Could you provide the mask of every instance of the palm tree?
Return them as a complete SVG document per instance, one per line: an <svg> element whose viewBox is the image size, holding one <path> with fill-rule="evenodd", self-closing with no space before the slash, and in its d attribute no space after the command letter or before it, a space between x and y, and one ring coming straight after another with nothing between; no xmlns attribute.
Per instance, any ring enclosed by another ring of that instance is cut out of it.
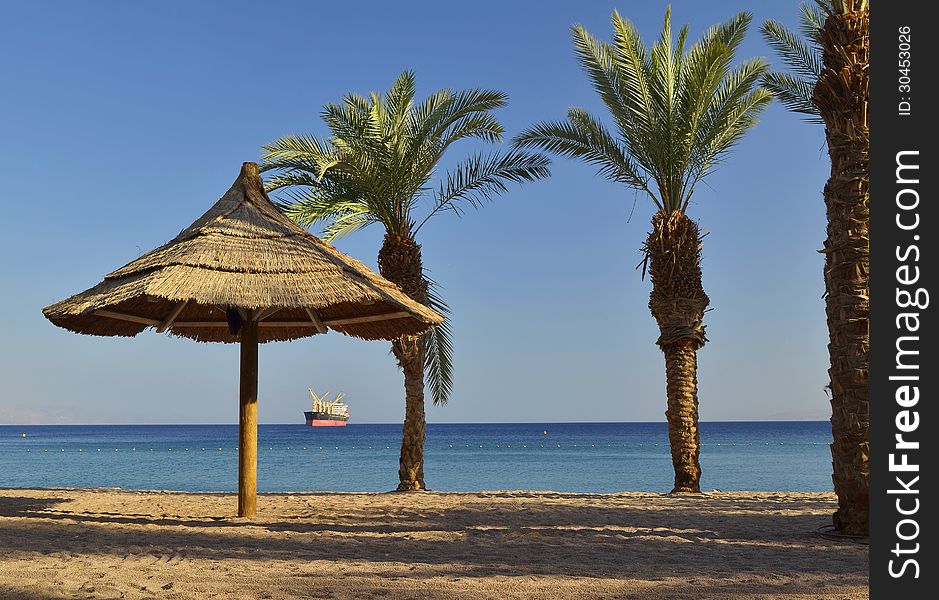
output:
<svg viewBox="0 0 939 600"><path fill-rule="evenodd" d="M869 82L869 3L865 0L816 0L820 10L803 7L803 34L813 42L814 50L777 24L769 21L763 28L766 37L797 75L773 74L780 92L789 93L787 106L803 113L816 115L824 125L832 171L824 190L827 218L827 236L824 244L826 304L829 338L833 480L840 507L833 516L835 527L848 534L867 534L869 529L869 435L870 420L869 365Z"/></svg>
<svg viewBox="0 0 939 600"><path fill-rule="evenodd" d="M549 161L544 155L520 151L470 155L435 182L436 167L448 148L460 139L475 138L491 143L501 142L504 129L491 112L507 103L507 95L497 91L472 89L456 92L444 88L415 104L415 75L405 70L386 94L371 93L367 98L350 92L340 103L326 104L321 115L331 133L327 139L297 133L263 146L263 169L276 171L267 184L270 190L284 189L281 205L293 219L305 227L323 221L325 238L331 241L377 222L386 228L378 258L380 272L415 300L445 313L450 311L424 271L417 234L431 218L449 211L459 216L469 207L477 208L508 190L506 185L547 177ZM423 451L425 434L424 377L426 371L434 404L445 404L452 389L452 339L448 322L421 338L405 337L392 343L392 350L404 375L406 403L399 471L399 490L424 490ZM419 207L429 200L429 206L420 214Z"/></svg>
<svg viewBox="0 0 939 600"><path fill-rule="evenodd" d="M580 108L570 108L565 121L541 123L527 130L516 139L517 144L577 158L596 166L602 176L646 193L657 208L643 251L653 287L648 305L661 330L657 343L665 355L667 386L667 418L675 480L673 492L700 492L700 479L696 353L706 342L703 316L709 300L700 281L702 236L697 224L685 214L697 183L709 175L746 131L755 123L756 115L770 102L771 93L757 85L768 67L762 59L748 60L735 69L731 64L752 17L742 12L727 22L710 28L700 40L686 49L688 26L683 27L674 41L667 8L661 37L647 49L634 26L615 11L612 16L613 42L601 42L578 25L571 30L578 59L613 118L617 135L610 132L601 121Z"/></svg>

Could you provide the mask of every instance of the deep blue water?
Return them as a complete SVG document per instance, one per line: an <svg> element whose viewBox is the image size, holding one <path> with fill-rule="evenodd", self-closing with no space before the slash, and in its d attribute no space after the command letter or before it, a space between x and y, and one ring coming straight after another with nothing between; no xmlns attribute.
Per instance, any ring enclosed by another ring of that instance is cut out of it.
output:
<svg viewBox="0 0 939 600"><path fill-rule="evenodd" d="M562 424L434 424L428 425L424 476L430 489L445 491L509 490L517 489L579 492L670 491L673 478L665 423L570 423ZM0 426L0 487L108 487L202 491L235 491L237 473L237 425L102 425L98 426ZM260 491L387 491L396 487L401 425L353 424L343 428L313 428L302 425L260 425L258 485ZM770 491L831 491L830 425L826 422L702 422L702 489Z"/></svg>

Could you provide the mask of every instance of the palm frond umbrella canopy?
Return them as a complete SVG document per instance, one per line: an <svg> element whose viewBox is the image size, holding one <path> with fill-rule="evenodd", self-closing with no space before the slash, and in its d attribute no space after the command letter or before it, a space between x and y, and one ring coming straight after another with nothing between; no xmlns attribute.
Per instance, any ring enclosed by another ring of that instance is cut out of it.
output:
<svg viewBox="0 0 939 600"><path fill-rule="evenodd" d="M443 321L442 316L405 295L396 286L295 224L273 205L264 190L257 163L244 163L239 177L215 205L172 240L111 273L98 285L43 309L43 313L53 324L78 333L105 336L134 336L148 328L204 342L241 343L241 361L238 516L254 516L256 509L257 379L258 343L297 339L333 329L347 335L372 340L422 334Z"/></svg>

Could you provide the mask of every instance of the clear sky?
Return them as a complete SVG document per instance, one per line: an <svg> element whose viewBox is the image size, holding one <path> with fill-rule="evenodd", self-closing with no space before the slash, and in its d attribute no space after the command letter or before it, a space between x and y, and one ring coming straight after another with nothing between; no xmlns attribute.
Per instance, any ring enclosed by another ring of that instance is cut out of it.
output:
<svg viewBox="0 0 939 600"><path fill-rule="evenodd" d="M104 274L175 236L226 192L243 162L258 159L260 144L291 132L324 132L319 108L351 91L385 90L403 68L416 71L420 96L442 87L499 89L510 94L510 105L498 113L510 136L536 121L561 117L569 106L580 105L608 119L575 60L568 32L573 22L608 40L613 7L635 22L647 40L658 35L666 3L652 0L516 2L464 2L3 2L0 38L0 152L4 230L0 239L3 327L0 344L0 423L236 423L239 357L235 345L201 344L148 332L132 339L80 336L55 327L43 318L40 308L98 283ZM664 360L656 346L657 328L646 306L650 287L635 268L654 207L648 199L597 177L587 165L556 158L551 179L517 188L479 212L439 217L420 232L425 262L454 310L455 391L448 407L428 407L429 422L542 421L664 421ZM699 354L699 392L702 420L827 419L827 360L820 247L825 233L821 191L829 170L823 131L774 105L719 170L697 189L689 212L706 231L703 279L713 308L706 317L710 342ZM260 348L260 422L299 423L310 399L305 388L346 392L355 422L400 422L403 417L403 383L385 342L364 342L334 333ZM745 8L756 15L740 56L773 56L757 33L763 18L797 23L798 2L693 1L673 1L673 25L691 23L693 35ZM375 267L382 231L376 227L339 241L339 249ZM469 143L451 148L450 162L477 148Z"/></svg>

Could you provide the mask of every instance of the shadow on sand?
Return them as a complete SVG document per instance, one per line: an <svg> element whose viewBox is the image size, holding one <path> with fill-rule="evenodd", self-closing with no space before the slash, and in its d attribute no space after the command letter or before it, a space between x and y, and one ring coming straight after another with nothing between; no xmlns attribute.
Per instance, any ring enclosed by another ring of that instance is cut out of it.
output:
<svg viewBox="0 0 939 600"><path fill-rule="evenodd" d="M753 573L753 587L748 593L766 593L766 577L787 580L786 586L796 585L799 578L858 581L866 573L867 548L822 539L813 533L826 517L786 510L785 502L773 504L742 499L709 497L696 509L696 498L660 500L671 505L657 509L655 495L649 497L650 508L603 506L605 496L550 494L480 494L473 503L435 510L426 506L409 507L408 496L378 495L378 503L364 508L335 511L321 505L284 516L265 514L250 522L218 517L187 517L124 513L67 511L70 498L36 498L0 495L0 556L9 552L125 554L129 552L176 553L191 559L299 561L344 560L376 564L393 562L410 564L412 577L446 576L473 577L536 575L657 580L669 577L723 576L739 580ZM342 494L329 496L337 507L342 505Z"/></svg>

